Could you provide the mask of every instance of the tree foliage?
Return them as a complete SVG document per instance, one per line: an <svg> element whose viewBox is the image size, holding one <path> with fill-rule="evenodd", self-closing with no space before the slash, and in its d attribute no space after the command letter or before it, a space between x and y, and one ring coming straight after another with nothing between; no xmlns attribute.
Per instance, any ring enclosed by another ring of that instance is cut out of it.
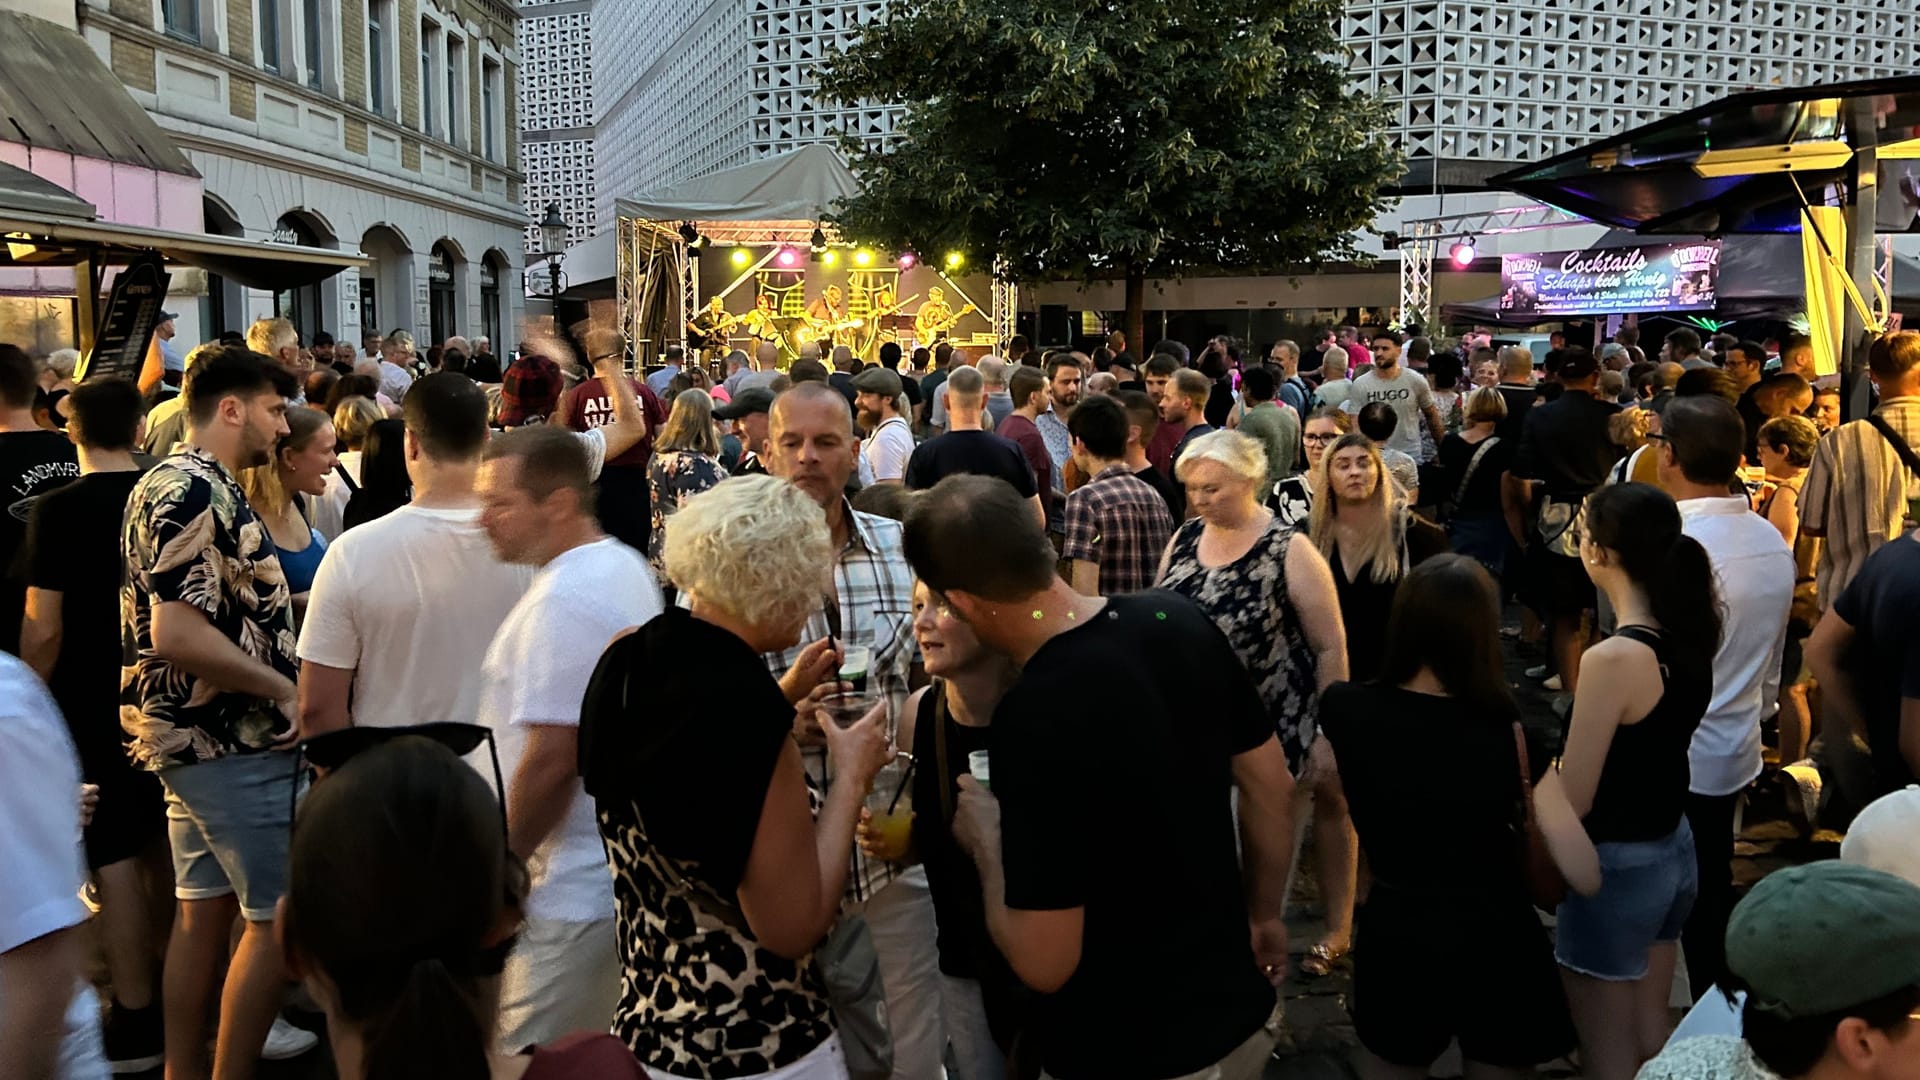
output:
<svg viewBox="0 0 1920 1080"><path fill-rule="evenodd" d="M1386 138L1387 108L1353 88L1336 32L1340 0L891 0L885 17L823 66L822 94L844 102L906 103L906 115L889 147L852 146L850 162L864 189L834 214L842 233L864 242L931 253L959 250L977 261L999 256L1015 280L1171 277L1210 267L1283 272L1352 253L1351 235L1374 219L1381 187L1401 172L1400 155Z"/></svg>

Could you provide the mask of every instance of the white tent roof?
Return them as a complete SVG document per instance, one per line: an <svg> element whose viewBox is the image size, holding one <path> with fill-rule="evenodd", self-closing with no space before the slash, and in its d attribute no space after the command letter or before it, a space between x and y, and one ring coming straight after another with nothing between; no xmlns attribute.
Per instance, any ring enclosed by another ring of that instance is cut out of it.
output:
<svg viewBox="0 0 1920 1080"><path fill-rule="evenodd" d="M739 243L764 233L767 240L791 239L796 230L802 240L836 201L857 193L858 185L838 152L826 144L811 144L780 155L670 185L629 198L616 199L616 212L619 217L665 222L695 222L712 240Z"/></svg>

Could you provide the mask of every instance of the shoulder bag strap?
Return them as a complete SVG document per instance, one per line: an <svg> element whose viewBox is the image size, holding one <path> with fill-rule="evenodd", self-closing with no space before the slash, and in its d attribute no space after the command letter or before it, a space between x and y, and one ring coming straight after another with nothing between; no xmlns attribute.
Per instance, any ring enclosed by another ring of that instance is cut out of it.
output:
<svg viewBox="0 0 1920 1080"><path fill-rule="evenodd" d="M350 496L358 492L359 486L353 479L350 474L340 462L336 461L335 471L345 486Z"/></svg>
<svg viewBox="0 0 1920 1080"><path fill-rule="evenodd" d="M1462 501L1470 483L1488 451L1501 440L1495 435L1483 440L1471 459L1454 494L1452 502L1457 505Z"/></svg>
<svg viewBox="0 0 1920 1080"><path fill-rule="evenodd" d="M1905 465L1916 477L1920 477L1920 456L1881 415L1873 414L1865 418L1886 440L1892 447Z"/></svg>

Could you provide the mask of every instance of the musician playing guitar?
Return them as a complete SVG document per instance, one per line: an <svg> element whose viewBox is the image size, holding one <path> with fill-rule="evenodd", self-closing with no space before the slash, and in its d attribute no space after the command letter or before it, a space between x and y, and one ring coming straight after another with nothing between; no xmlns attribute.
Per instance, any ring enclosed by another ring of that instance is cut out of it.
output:
<svg viewBox="0 0 1920 1080"><path fill-rule="evenodd" d="M770 294L762 293L756 296L754 308L745 315L742 321L746 333L754 338L757 343L776 340L781 338Z"/></svg>
<svg viewBox="0 0 1920 1080"><path fill-rule="evenodd" d="M739 320L725 310L723 297L713 296L708 306L687 323L690 344L710 354L725 355L728 343L727 334Z"/></svg>
<svg viewBox="0 0 1920 1080"><path fill-rule="evenodd" d="M806 317L817 338L831 344L850 344L850 331L861 325L862 320L849 319L840 287L836 285L829 285L821 296L815 299L808 307Z"/></svg>
<svg viewBox="0 0 1920 1080"><path fill-rule="evenodd" d="M916 340L925 343L945 338L963 316L977 309L971 303L956 311L948 306L944 298L944 291L938 287L928 288L927 299L915 316L914 324Z"/></svg>

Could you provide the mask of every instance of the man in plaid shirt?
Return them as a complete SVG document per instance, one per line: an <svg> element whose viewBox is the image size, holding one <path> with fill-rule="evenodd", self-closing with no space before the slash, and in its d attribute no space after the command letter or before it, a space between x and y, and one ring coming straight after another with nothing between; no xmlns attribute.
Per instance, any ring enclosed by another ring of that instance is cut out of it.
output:
<svg viewBox="0 0 1920 1080"><path fill-rule="evenodd" d="M1074 461L1091 480L1067 496L1062 558L1071 561L1071 585L1082 594L1109 596L1151 589L1174 526L1164 498L1150 485L1136 476L1125 460L1130 421L1124 407L1111 397L1094 394L1080 403L1069 422Z"/></svg>

